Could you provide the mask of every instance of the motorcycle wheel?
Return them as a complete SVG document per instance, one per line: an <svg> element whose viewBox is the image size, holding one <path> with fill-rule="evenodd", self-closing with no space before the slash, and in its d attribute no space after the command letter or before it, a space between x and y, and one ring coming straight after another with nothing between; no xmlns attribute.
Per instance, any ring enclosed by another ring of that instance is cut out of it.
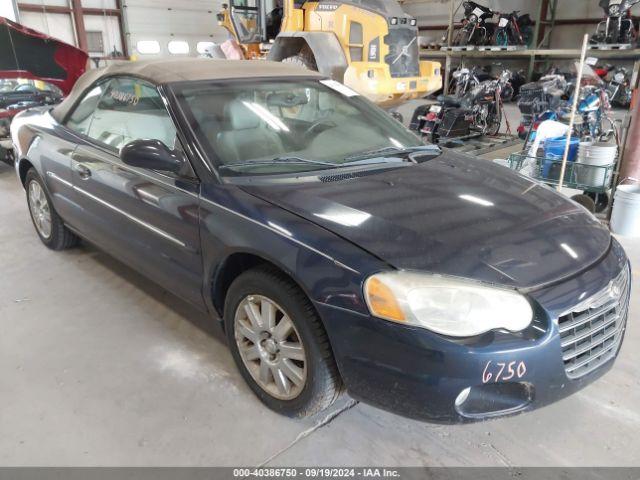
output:
<svg viewBox="0 0 640 480"><path fill-rule="evenodd" d="M495 45L500 46L508 46L508 36L506 30L501 30L496 33L495 41Z"/></svg>
<svg viewBox="0 0 640 480"><path fill-rule="evenodd" d="M452 45L455 46L464 46L467 37L467 33L466 29L460 29L462 30L458 30L453 40Z"/></svg>
<svg viewBox="0 0 640 480"><path fill-rule="evenodd" d="M495 136L499 133L501 125L502 117L502 113L500 109L498 109L495 111L490 113L487 122L487 126L486 131L483 133L488 136Z"/></svg>
<svg viewBox="0 0 640 480"><path fill-rule="evenodd" d="M606 37L606 43L609 44L613 44L622 43L624 42L620 42L621 38L621 33L617 27L613 26L607 34Z"/></svg>
<svg viewBox="0 0 640 480"><path fill-rule="evenodd" d="M466 45L477 45L475 46L483 45L483 37L481 33L482 27L477 27L471 29L468 33L467 38Z"/></svg>

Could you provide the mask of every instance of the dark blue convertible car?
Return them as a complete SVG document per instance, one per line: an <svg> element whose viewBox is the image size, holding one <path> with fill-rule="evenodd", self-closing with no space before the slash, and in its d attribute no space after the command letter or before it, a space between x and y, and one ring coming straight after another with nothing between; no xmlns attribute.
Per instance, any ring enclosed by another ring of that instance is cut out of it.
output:
<svg viewBox="0 0 640 480"><path fill-rule="evenodd" d="M310 415L329 406L344 388L355 398L412 417L439 422L467 421L526 411L564 397L597 378L612 366L625 333L631 281L629 263L621 247L592 215L554 191L497 165L426 145L385 112L342 85L312 72L283 64L184 59L126 63L87 73L59 107L34 109L18 115L11 128L18 170L37 235L53 251L74 246L81 237L110 253L184 299L220 319L239 370L253 391L268 407L290 416Z"/></svg>

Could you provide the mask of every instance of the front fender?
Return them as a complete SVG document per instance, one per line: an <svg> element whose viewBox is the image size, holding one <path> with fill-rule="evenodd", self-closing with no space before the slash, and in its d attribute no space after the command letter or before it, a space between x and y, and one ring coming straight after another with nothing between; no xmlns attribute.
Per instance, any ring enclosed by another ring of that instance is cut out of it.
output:
<svg viewBox="0 0 640 480"><path fill-rule="evenodd" d="M362 287L365 279L371 274L390 267L355 245L323 228L281 208L251 195L234 186L224 185L207 185L202 188L200 216L202 251L205 272L204 297L211 312L216 311L211 293L211 279L215 278L218 268L234 253L247 253L264 259L282 270L298 284L312 301L360 313L368 312L363 296Z"/></svg>
<svg viewBox="0 0 640 480"><path fill-rule="evenodd" d="M277 61L281 61L289 57L297 54L306 46L310 49L314 56L316 63L319 72L335 80L342 82L347 68L348 64L344 51L338 39L334 33L330 32L282 32L277 37L268 55L268 60Z"/></svg>

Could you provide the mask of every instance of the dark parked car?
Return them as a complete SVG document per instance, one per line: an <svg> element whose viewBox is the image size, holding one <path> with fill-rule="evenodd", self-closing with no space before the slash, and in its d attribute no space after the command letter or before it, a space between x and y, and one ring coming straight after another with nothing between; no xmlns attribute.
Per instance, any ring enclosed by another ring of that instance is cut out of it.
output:
<svg viewBox="0 0 640 480"><path fill-rule="evenodd" d="M331 404L344 386L353 397L407 416L443 422L473 420L525 411L567 396L610 369L624 339L630 290L630 266L622 248L591 214L547 187L494 164L425 145L392 117L344 86L314 73L284 64L183 59L122 64L87 73L58 107L32 109L17 116L12 127L18 177L24 185L34 227L44 244L55 250L72 247L80 236L101 247L181 297L220 319L239 370L253 391L270 408L293 417L315 413Z"/></svg>

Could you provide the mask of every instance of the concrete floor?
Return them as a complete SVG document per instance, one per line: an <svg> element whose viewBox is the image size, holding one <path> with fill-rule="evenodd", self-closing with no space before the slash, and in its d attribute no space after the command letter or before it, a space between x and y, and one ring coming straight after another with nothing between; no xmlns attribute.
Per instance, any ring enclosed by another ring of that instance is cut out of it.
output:
<svg viewBox="0 0 640 480"><path fill-rule="evenodd" d="M30 223L22 190L11 168L0 162L0 412L0 465L78 466L259 465L513 466L640 466L640 375L640 296L636 285L626 341L613 371L580 393L549 407L520 416L465 426L438 426L411 421L343 398L329 413L299 422L278 416L262 406L244 384L236 370L221 334L199 313L108 256L87 246L60 254L42 247ZM622 238L639 276L640 242Z"/></svg>

